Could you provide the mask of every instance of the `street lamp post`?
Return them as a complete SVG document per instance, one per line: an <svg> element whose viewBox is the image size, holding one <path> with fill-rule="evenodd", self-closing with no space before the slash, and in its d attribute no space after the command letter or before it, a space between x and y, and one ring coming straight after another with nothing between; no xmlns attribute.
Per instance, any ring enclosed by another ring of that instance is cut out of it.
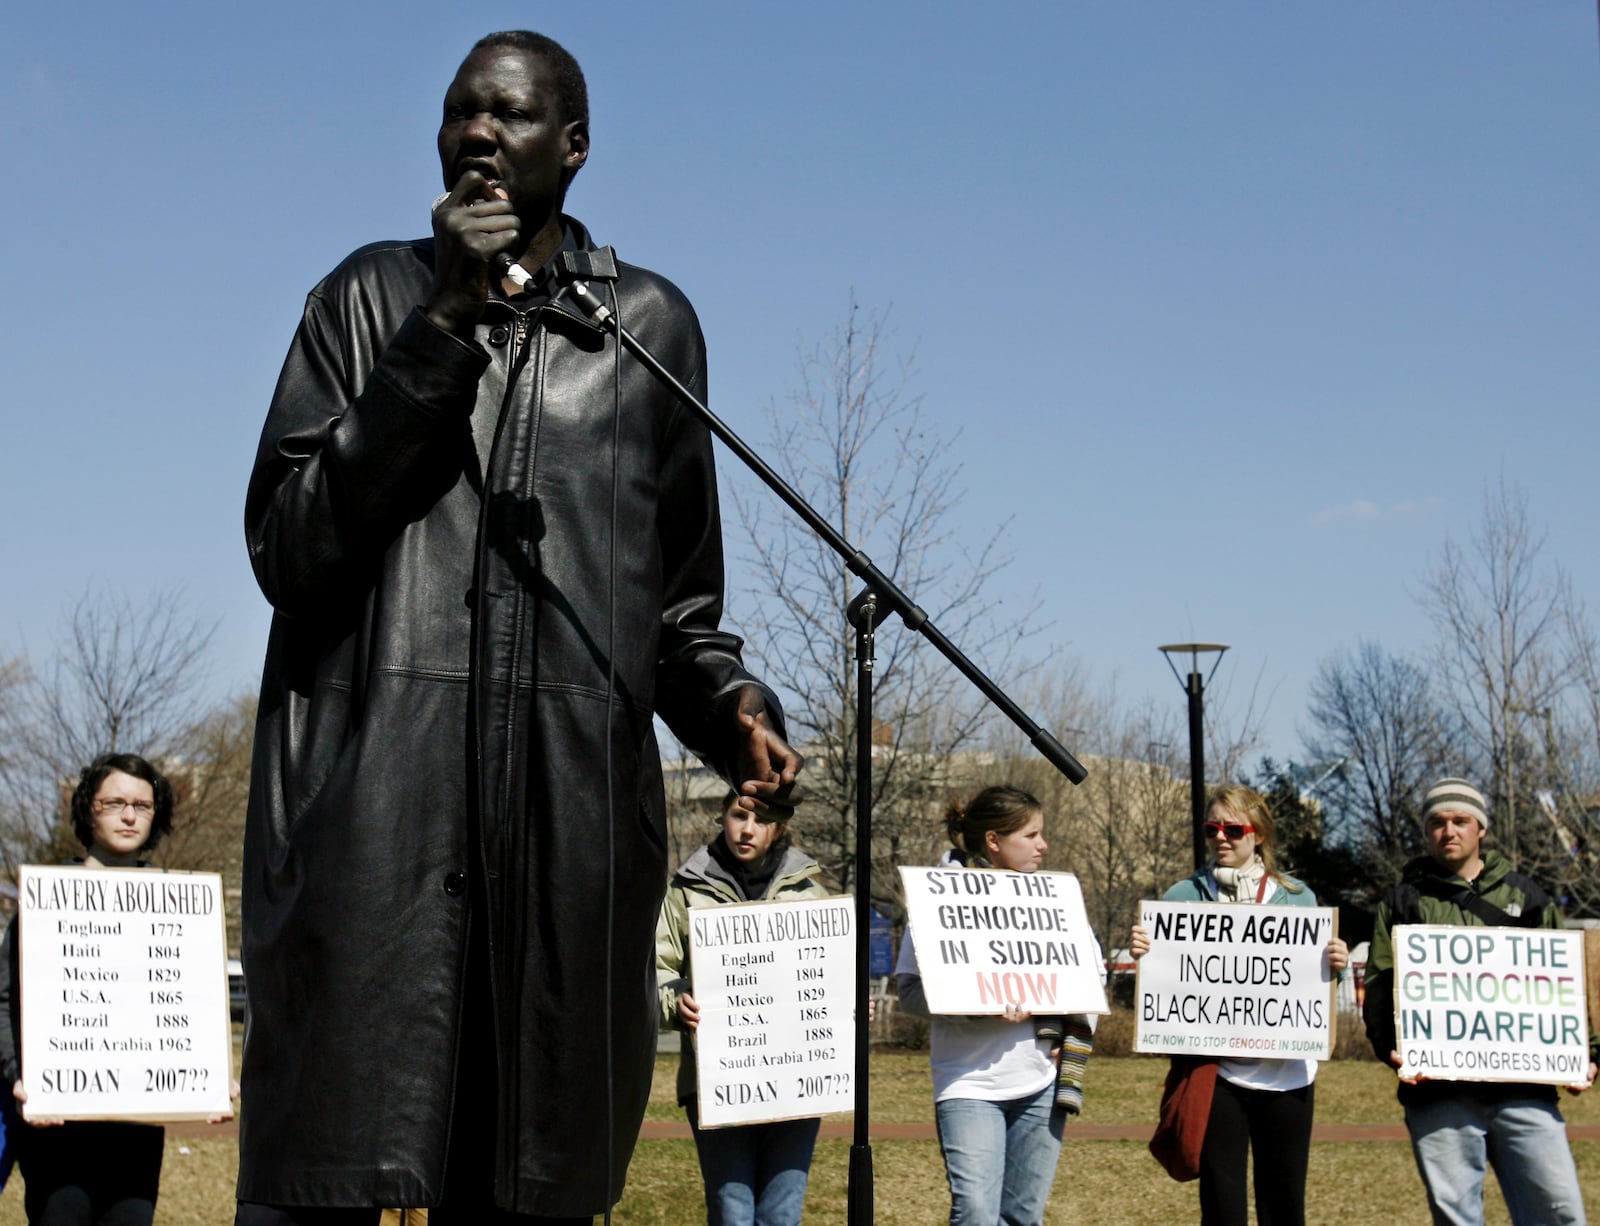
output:
<svg viewBox="0 0 1600 1226"><path fill-rule="evenodd" d="M1224 644L1189 643L1159 646L1173 672L1187 693L1190 750L1193 859L1195 871L1202 870L1208 859L1203 832L1206 790L1204 760L1204 690L1229 646ZM1188 654L1191 658L1191 666L1186 680L1178 671L1172 659L1173 653ZM1217 655L1210 673L1203 678L1198 665L1199 655L1213 653Z"/></svg>

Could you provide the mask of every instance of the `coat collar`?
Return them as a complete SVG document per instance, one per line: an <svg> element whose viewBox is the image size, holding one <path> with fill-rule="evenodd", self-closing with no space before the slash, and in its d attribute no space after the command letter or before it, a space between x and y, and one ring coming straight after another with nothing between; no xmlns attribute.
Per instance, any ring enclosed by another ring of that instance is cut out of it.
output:
<svg viewBox="0 0 1600 1226"><path fill-rule="evenodd" d="M703 845L694 852L677 871L674 880L687 884L701 885L720 893L727 893L733 901L743 901L738 887L727 872L710 854L708 845ZM791 846L785 849L783 858L771 878L766 897L774 897L782 887L797 879L819 876L820 870L813 858Z"/></svg>
<svg viewBox="0 0 1600 1226"><path fill-rule="evenodd" d="M1428 879L1444 883L1471 884L1477 892L1482 893L1499 884L1512 869L1511 863L1505 855L1496 848L1482 848L1483 869L1473 882L1465 883L1463 878L1444 869L1429 855L1419 856L1407 863L1402 872L1402 880L1414 884Z"/></svg>
<svg viewBox="0 0 1600 1226"><path fill-rule="evenodd" d="M611 247L597 248L587 228L578 220L563 213L562 218L564 233L563 242L541 268L540 273L546 284L555 285L555 268L563 254L571 252L597 253L602 252L614 263L616 255ZM601 335L606 331L597 325L571 301L570 295L563 293L557 286L555 294L537 309L558 313L566 320L595 335ZM605 298L606 291L597 291Z"/></svg>

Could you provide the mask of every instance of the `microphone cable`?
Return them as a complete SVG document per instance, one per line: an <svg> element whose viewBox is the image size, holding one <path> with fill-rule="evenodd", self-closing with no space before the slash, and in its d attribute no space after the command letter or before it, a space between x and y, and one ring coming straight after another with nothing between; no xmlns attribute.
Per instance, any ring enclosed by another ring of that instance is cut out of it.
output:
<svg viewBox="0 0 1600 1226"><path fill-rule="evenodd" d="M612 1226L615 1167L615 1084L614 953L616 864L616 818L614 765L613 758L616 682L617 578L621 416L621 367L620 310L615 282L607 281L613 314L618 318L619 334L609 339L613 349L613 431L611 461L609 546L608 567L608 608L605 766L607 810L607 850L605 1004L606 1068L606 1155L605 1226Z"/></svg>
<svg viewBox="0 0 1600 1226"><path fill-rule="evenodd" d="M616 648L621 418L621 366L622 346L620 336L613 336L613 430L610 472L610 512L607 586L608 590L607 664L604 767L606 780L607 819L606 938L604 977L606 1124L605 1225L612 1226L613 1207L611 1196L615 1174L615 1027L613 977L615 929L616 867L616 822L614 756L616 681ZM518 291L525 291L534 278L525 268L504 254L495 261L500 277L513 283ZM611 309L620 329L620 306L614 280L606 280ZM434 199L429 212L436 211L450 195L444 192Z"/></svg>

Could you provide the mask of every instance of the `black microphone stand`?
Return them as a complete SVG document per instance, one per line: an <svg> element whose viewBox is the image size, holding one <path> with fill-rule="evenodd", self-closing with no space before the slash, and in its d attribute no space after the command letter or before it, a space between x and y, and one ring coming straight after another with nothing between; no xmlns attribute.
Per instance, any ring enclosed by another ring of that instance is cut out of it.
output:
<svg viewBox="0 0 1600 1226"><path fill-rule="evenodd" d="M906 627L923 635L982 694L1026 734L1032 746L1074 784L1080 784L1088 772L1052 734L1034 721L932 624L926 612L837 531L732 430L671 373L627 328L621 326L612 310L578 277L616 277L609 249L590 253L566 253L564 276L573 302L594 324L612 335L687 407L808 526L840 556L848 570L867 585L850 604L847 616L857 631L858 690L855 920L857 925L856 1038L854 1137L849 1162L848 1226L873 1226L872 1164L868 1133L868 965L870 960L871 796L871 675L875 658L874 637L881 611L898 615Z"/></svg>
<svg viewBox="0 0 1600 1226"><path fill-rule="evenodd" d="M855 984L855 1107L853 1115L853 1141L849 1157L847 1193L847 1226L873 1226L873 1169L869 1133L869 981L871 909L870 889L871 863L870 849L873 673L875 664L876 593L868 586L852 600L847 609L847 618L856 629L857 687L856 801L857 833L855 860L856 979Z"/></svg>

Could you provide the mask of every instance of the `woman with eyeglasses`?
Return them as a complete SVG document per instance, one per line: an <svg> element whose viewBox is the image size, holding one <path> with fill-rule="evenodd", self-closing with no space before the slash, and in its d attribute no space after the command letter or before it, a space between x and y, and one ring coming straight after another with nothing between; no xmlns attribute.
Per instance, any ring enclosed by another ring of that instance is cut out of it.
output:
<svg viewBox="0 0 1600 1226"><path fill-rule="evenodd" d="M25 1182L25 1208L29 1226L148 1226L153 1221L164 1148L164 1128L155 1125L108 1121L63 1121L37 1118L18 1124L16 1136L18 1167ZM132 754L105 754L83 769L71 802L71 825L86 854L75 862L91 868L114 869L143 866L143 857L171 828L174 795L166 778L143 758ZM9 1084L19 1105L27 1100L20 1078L20 1007L16 920L5 934L5 961L0 970L0 1009L9 1023L0 1026L0 1084Z"/></svg>
<svg viewBox="0 0 1600 1226"><path fill-rule="evenodd" d="M1257 1226L1302 1226L1317 1062L1309 1059L1255 1059L1222 1057L1200 1157L1201 1226L1246 1226L1248 1214L1246 1175L1248 1154L1254 1149L1254 1185ZM1275 822L1263 796L1243 785L1225 785L1211 792L1204 832L1211 863L1164 893L1165 901L1200 901L1250 905L1317 906L1313 891L1275 865ZM1336 936L1326 946L1330 971L1340 974L1348 963L1348 947ZM1135 924L1129 946L1136 959L1150 949L1149 931Z"/></svg>

